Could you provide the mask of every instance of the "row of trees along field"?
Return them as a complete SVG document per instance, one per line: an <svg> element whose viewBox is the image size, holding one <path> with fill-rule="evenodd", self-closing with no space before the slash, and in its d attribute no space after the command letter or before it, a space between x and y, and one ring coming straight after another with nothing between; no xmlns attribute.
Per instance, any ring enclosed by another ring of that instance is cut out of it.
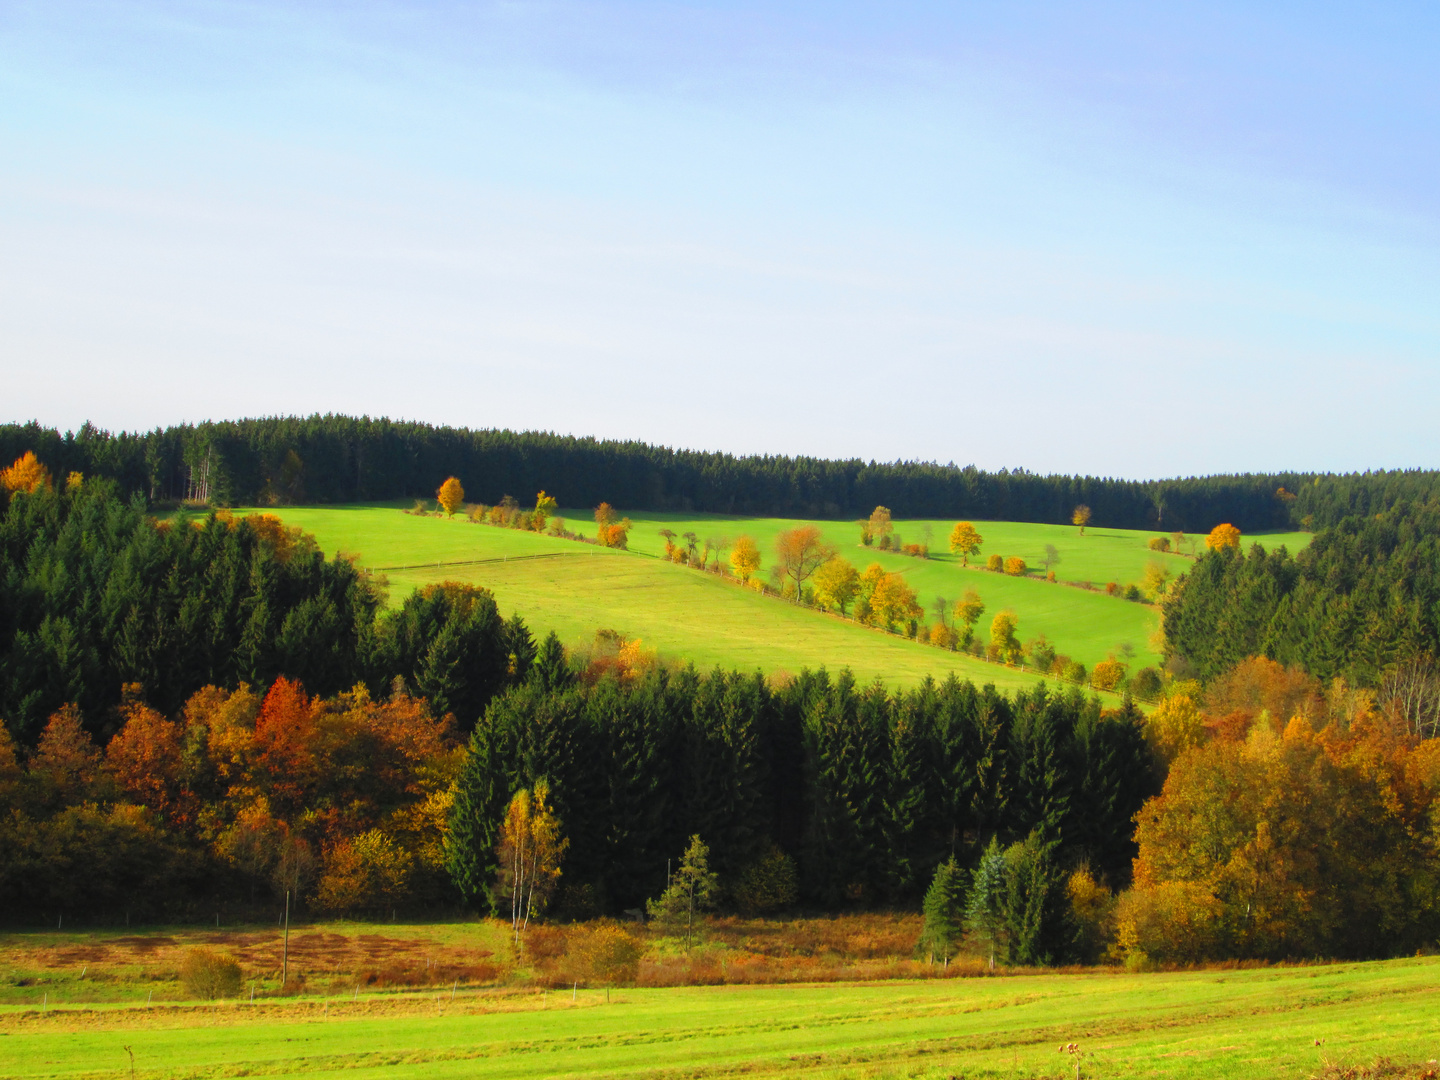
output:
<svg viewBox="0 0 1440 1080"><path fill-rule="evenodd" d="M1289 527L1322 527L1351 514L1373 514L1404 500L1428 498L1440 491L1440 472L1400 471L1342 475L1286 474L1197 477L1144 481L1053 475L917 462L883 463L775 456L745 457L535 432L459 429L378 419L315 415L180 425L147 432L111 434L88 425L67 434L32 423L0 425L0 462L32 451L61 474L73 471L114 480L125 494L139 493L152 502L191 500L229 506L426 498L446 475L476 477L474 498L495 505L507 494L555 484L570 504L592 506L606 500L638 509L822 518L850 517L880 503L909 518L968 518L1065 523L1077 505L1089 506L1097 526L1205 531L1223 520L1248 532Z"/></svg>

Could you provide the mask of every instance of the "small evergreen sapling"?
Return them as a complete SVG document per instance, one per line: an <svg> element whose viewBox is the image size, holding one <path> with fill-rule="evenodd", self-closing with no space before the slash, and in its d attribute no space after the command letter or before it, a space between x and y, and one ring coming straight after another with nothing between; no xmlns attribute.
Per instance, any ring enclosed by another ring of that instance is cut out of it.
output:
<svg viewBox="0 0 1440 1080"><path fill-rule="evenodd" d="M713 906L715 896L718 890L718 876L708 869L708 848L696 834L681 859L680 866L659 899L647 901L648 914L666 931L677 933L682 925L685 933L685 947L688 952L695 937L694 922L697 913Z"/></svg>
<svg viewBox="0 0 1440 1080"><path fill-rule="evenodd" d="M963 934L966 903L966 877L953 856L938 867L923 900L924 925L920 945L927 950L932 960L938 955L946 965Z"/></svg>

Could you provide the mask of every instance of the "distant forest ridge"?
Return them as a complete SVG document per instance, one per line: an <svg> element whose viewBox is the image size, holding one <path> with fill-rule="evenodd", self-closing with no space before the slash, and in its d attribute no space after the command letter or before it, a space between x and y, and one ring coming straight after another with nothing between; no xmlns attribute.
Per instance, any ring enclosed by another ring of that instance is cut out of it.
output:
<svg viewBox="0 0 1440 1080"><path fill-rule="evenodd" d="M926 462L877 462L695 451L534 431L459 428L330 414L211 422L112 434L89 425L65 434L37 423L0 425L0 462L33 450L57 477L73 471L106 477L153 503L197 499L219 506L353 502L430 497L449 474L460 477L471 500L493 503L510 494L523 502L543 488L571 507L607 502L627 510L660 510L835 519L867 514L881 504L898 517L966 518L1066 524L1077 504L1090 506L1097 527L1205 531L1224 521L1247 531L1326 527L1350 515L1379 513L1397 504L1440 496L1440 470L1402 470L1341 474L1290 473L1223 475L1138 481L962 467Z"/></svg>

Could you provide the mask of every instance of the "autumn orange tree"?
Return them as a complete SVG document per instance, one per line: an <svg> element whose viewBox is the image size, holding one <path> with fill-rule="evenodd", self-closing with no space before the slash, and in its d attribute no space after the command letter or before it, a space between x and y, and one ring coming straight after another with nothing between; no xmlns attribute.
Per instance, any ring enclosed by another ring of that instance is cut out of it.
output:
<svg viewBox="0 0 1440 1080"><path fill-rule="evenodd" d="M32 493L42 490L48 490L52 485L50 472L36 457L33 451L27 451L8 468L0 471L0 484L11 494L19 492Z"/></svg>
<svg viewBox="0 0 1440 1080"><path fill-rule="evenodd" d="M1241 538L1241 533L1239 529L1231 524L1226 523L1215 526L1206 538L1206 544L1209 549L1217 551L1228 548L1233 549L1238 549Z"/></svg>
<svg viewBox="0 0 1440 1080"><path fill-rule="evenodd" d="M628 547L628 534L634 525L628 517L617 520L613 507L607 502L601 502L594 511L594 517L597 527L597 540L601 546L613 548L624 549Z"/></svg>
<svg viewBox="0 0 1440 1080"><path fill-rule="evenodd" d="M973 555L978 555L984 540L970 521L962 521L955 524L949 538L950 551L962 557L962 565L968 566L968 558Z"/></svg>
<svg viewBox="0 0 1440 1080"><path fill-rule="evenodd" d="M783 577L793 583L796 600L801 598L803 585L819 568L836 555L836 547L824 541L819 528L814 525L803 525L780 533L776 540L776 550L778 565Z"/></svg>
<svg viewBox="0 0 1440 1080"><path fill-rule="evenodd" d="M1219 738L1181 753L1172 764L1162 792L1137 815L1135 894L1120 910L1122 941L1158 960L1187 959L1163 953L1184 948L1211 957L1360 956L1405 949L1433 935L1437 913L1429 902L1413 903L1414 890L1434 875L1434 858L1414 824L1432 812L1436 788L1410 780L1426 746L1403 738L1375 719L1362 719L1343 732L1333 724L1318 732L1298 714L1279 731L1270 723L1256 723L1242 739ZM1168 890L1192 896L1189 912L1166 899ZM1204 927L1192 923L1211 904Z"/></svg>
<svg viewBox="0 0 1440 1080"><path fill-rule="evenodd" d="M444 481L437 491L437 500L449 516L453 516L462 505L465 497L464 489L458 478L451 476Z"/></svg>
<svg viewBox="0 0 1440 1080"><path fill-rule="evenodd" d="M1079 533L1083 536L1085 528L1090 522L1092 514L1091 509L1086 504L1081 504L1076 506L1072 514L1072 523L1079 527Z"/></svg>

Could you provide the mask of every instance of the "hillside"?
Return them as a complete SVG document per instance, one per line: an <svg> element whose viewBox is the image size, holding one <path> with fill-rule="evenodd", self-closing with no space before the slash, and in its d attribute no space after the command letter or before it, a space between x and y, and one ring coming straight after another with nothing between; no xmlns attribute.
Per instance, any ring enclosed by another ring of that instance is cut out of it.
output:
<svg viewBox="0 0 1440 1080"><path fill-rule="evenodd" d="M929 647L741 589L715 577L663 561L662 527L719 541L750 534L770 561L776 534L798 523L789 519L666 514L634 515L629 552L613 551L542 535L438 517L403 514L394 503L334 507L286 507L273 511L288 523L313 533L325 551L354 553L362 565L385 574L395 603L417 587L443 580L465 581L491 588L503 610L517 612L537 631L555 630L572 647L590 642L598 629L613 629L665 654L712 666L797 672L805 668L850 666L862 681L878 677L902 685L951 674L1007 688L1034 683L1028 674ZM1091 528L1082 538L1073 527L996 522L976 523L986 540L984 551L1020 556L1037 568L1049 543L1060 551L1059 580L1093 582L1094 590L996 574L962 563L943 548L952 522L900 521L896 530L907 540L920 540L928 524L934 538L932 559L922 560L861 546L852 522L818 522L827 539L861 568L873 561L906 577L928 610L937 596L952 603L969 588L978 591L987 605L982 630L994 613L1007 608L1017 612L1022 640L1044 633L1060 651L1089 666L1130 644L1135 667L1160 662L1151 640L1159 619L1153 607L1104 594L1105 582L1137 582L1150 560L1161 559L1178 574L1194 563L1183 555L1157 555L1144 546L1152 533ZM561 511L573 529L594 534L587 510ZM1268 543L1304 544L1305 534L1266 537Z"/></svg>

